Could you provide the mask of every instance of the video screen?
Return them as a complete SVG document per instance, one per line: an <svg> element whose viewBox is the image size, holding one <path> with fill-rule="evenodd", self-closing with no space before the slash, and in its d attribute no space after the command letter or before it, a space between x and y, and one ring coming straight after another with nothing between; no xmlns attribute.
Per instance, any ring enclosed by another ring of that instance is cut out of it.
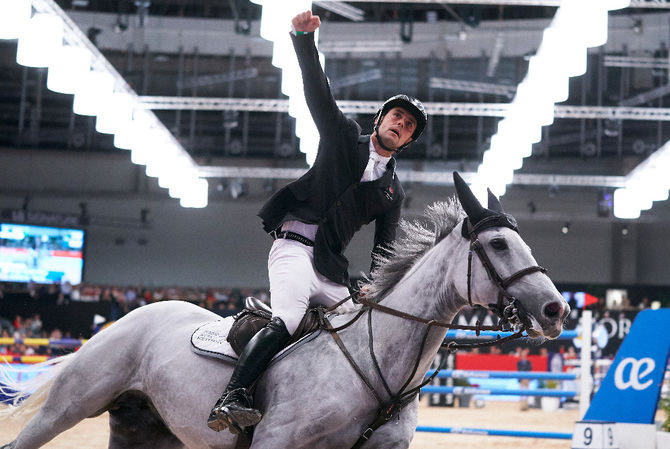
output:
<svg viewBox="0 0 670 449"><path fill-rule="evenodd" d="M83 251L85 234L83 230L18 224L0 223L0 281L11 282L33 282L42 284L61 283L68 282L73 285L81 284L82 278L84 259Z"/></svg>

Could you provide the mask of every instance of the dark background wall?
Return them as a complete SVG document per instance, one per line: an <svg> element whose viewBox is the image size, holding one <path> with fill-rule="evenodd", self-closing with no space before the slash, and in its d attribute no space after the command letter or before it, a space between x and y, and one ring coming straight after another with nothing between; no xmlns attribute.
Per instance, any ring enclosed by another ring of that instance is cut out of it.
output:
<svg viewBox="0 0 670 449"><path fill-rule="evenodd" d="M91 218L87 231L85 280L89 283L155 286L235 286L266 287L268 283L266 262L271 240L263 231L256 213L271 191L262 189L263 180L249 180L248 195L232 200L227 190L219 192L216 187L220 180L211 180L210 205L204 209L184 209L139 168L130 163L127 151L109 154L68 153L22 150L2 150L0 154L0 209L21 209L27 195L30 209L78 215L83 201ZM626 223L608 218L599 218L596 213L597 191L571 190L550 191L545 187L512 187L502 200L504 207L519 219L522 235L540 264L547 267L553 280L560 283L669 285L667 265L670 252L670 229L667 225L668 205L662 202L638 221ZM405 183L410 199L403 211L404 218L418 218L426 205L454 194L452 186ZM348 248L351 276L368 271L373 230L371 225L357 235ZM142 208L147 210L147 224L140 221ZM562 226L569 221L570 227L568 234L561 233ZM529 202L535 204L535 212L529 212ZM628 234L621 234L624 226Z"/></svg>

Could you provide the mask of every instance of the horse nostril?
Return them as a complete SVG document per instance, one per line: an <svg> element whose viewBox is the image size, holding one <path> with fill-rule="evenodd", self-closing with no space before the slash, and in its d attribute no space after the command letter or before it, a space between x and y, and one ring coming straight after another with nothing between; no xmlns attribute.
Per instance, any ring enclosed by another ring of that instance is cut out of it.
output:
<svg viewBox="0 0 670 449"><path fill-rule="evenodd" d="M563 311L563 307L561 303L557 301L554 301L545 306L544 311L545 316L549 318L556 318L560 316Z"/></svg>

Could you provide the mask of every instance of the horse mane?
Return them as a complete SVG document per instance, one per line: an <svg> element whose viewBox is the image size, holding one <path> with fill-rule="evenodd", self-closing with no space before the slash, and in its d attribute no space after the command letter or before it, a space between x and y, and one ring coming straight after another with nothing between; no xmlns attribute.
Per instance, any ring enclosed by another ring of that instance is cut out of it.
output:
<svg viewBox="0 0 670 449"><path fill-rule="evenodd" d="M395 286L419 259L448 235L463 218L465 214L457 197L451 197L443 202L436 202L426 207L422 217L414 221L401 220L399 224L400 235L389 247L385 248L384 254L374 253L375 269L361 281L360 287L365 290L366 298L372 301L379 301Z"/></svg>

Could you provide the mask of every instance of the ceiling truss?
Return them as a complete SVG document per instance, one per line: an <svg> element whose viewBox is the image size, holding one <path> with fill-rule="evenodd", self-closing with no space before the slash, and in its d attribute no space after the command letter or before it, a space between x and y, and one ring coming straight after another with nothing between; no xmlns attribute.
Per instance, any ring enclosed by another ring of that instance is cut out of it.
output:
<svg viewBox="0 0 670 449"><path fill-rule="evenodd" d="M609 187L613 188L624 187L625 177L621 176L568 175L554 174L524 174L520 173L514 175L513 184L520 185L546 185L582 187ZM307 168L240 167L226 166L200 166L199 171L200 177L213 178L251 178L274 179L296 179L305 174ZM452 170L430 171L407 170L397 169L404 182L419 182L446 185L453 185L453 177ZM461 175L467 181L476 174L466 172Z"/></svg>
<svg viewBox="0 0 670 449"><path fill-rule="evenodd" d="M448 4L487 5L502 5L525 6L560 6L561 0L449 0ZM630 7L635 8L670 9L670 1L666 0L631 0ZM409 3L432 4L440 5L446 2L439 0L348 0L349 3L363 2L376 3ZM340 3L339 0L319 0L321 4L334 3Z"/></svg>
<svg viewBox="0 0 670 449"><path fill-rule="evenodd" d="M288 99L282 99L221 98L144 96L140 98L142 104L146 109L159 110L238 111L261 112L288 112ZM582 106L556 105L554 109L555 118L578 119L646 120L651 121L670 121L670 108L658 108L611 106ZM505 103L469 103L429 102L424 104L429 115L438 116L477 116L500 117L505 116L509 105ZM377 101L352 101L342 100L337 102L341 110L347 114L375 114L381 104Z"/></svg>

